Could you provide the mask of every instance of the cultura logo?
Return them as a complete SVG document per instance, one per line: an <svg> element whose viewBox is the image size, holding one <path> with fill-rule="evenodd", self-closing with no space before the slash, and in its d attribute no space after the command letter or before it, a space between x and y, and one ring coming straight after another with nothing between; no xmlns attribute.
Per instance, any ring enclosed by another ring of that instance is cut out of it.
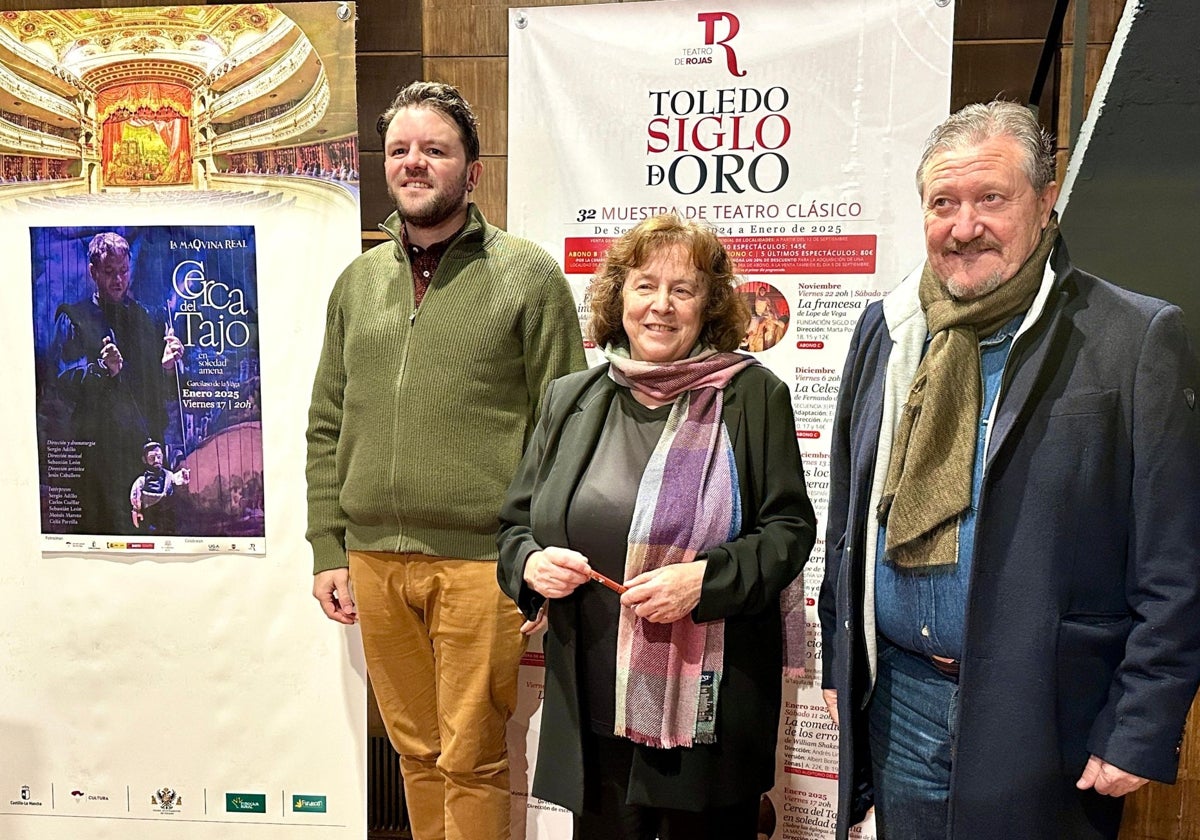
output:
<svg viewBox="0 0 1200 840"><path fill-rule="evenodd" d="M735 51L729 44L736 36L740 30L740 23L738 17L729 12L701 12L697 16L698 21L704 24L704 42L706 46L719 46L725 51L727 67L732 76L743 77L748 73L744 70L739 70ZM724 24L725 33L723 38L718 38L718 24Z"/></svg>

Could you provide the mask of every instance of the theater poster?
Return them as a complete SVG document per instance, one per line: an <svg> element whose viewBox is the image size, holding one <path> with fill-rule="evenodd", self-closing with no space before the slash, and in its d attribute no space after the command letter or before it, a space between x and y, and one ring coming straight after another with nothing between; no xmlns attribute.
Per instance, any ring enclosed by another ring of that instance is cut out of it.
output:
<svg viewBox="0 0 1200 840"><path fill-rule="evenodd" d="M713 226L738 263L753 320L742 345L790 386L810 497L818 511L818 541L802 579L787 595L805 608L805 677L784 679L776 787L762 799L759 837L777 840L832 837L836 812L837 734L820 696L821 651L816 599L823 574L823 528L829 488L829 435L842 366L854 326L867 301L880 297L923 259L922 224L914 176L924 138L948 113L953 17L950 0L727 0L717 4L682 0L671 2L512 9L509 23L509 228L544 246L563 265L585 321L589 278L612 239L648 217L667 210ZM535 648L522 668L523 705L510 742L535 763L542 667ZM569 830L569 815L527 796L514 812L514 825L528 837L555 838ZM601 359L598 348L588 348L593 364ZM870 822L859 836L874 837Z"/></svg>
<svg viewBox="0 0 1200 840"><path fill-rule="evenodd" d="M332 624L312 597L312 554L304 537L307 404L324 332L326 303L337 276L361 251L355 60L356 7L350 1L0 10L0 252L4 259L4 399L0 401L0 497L5 515L0 585L8 600L0 649L0 839L99 840L112 837L265 840L359 840L366 835L366 678L357 628Z"/></svg>
<svg viewBox="0 0 1200 840"><path fill-rule="evenodd" d="M264 501L257 272L254 227L230 225L133 227L102 230L94 228L31 228L33 324L38 414L39 487L44 548L208 553L240 544L248 552L264 552Z"/></svg>

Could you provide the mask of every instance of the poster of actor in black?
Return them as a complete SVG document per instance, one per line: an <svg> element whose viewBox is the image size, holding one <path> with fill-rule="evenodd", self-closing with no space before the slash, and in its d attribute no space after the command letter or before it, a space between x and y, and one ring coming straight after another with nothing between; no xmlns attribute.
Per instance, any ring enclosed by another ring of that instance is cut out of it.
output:
<svg viewBox="0 0 1200 840"><path fill-rule="evenodd" d="M262 536L262 477L255 255L252 227L187 227L31 228L34 333L37 356L38 424L42 526L43 534L178 536ZM157 444L161 469L198 480L173 484L172 517L148 516L130 491L147 470L146 454L149 443Z"/></svg>

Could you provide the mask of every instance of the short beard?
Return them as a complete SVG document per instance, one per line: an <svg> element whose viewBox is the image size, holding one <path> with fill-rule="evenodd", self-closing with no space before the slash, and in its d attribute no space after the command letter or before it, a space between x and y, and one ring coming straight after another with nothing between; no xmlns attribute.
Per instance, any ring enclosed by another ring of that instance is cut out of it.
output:
<svg viewBox="0 0 1200 840"><path fill-rule="evenodd" d="M953 278L940 278L943 286L950 295L957 300L971 300L983 297L999 288L1008 279L997 273L988 277L980 284L968 286L958 282ZM1000 250L998 244L988 240L976 239L969 242L961 242L953 238L946 250L966 254L975 253L987 250Z"/></svg>
<svg viewBox="0 0 1200 840"><path fill-rule="evenodd" d="M453 190L443 193L425 205L422 210L407 214L401 205L398 197L389 186L389 194L403 220L414 228L434 228L453 216L462 209L464 196L468 195L467 184L467 175L464 171L463 177Z"/></svg>
<svg viewBox="0 0 1200 840"><path fill-rule="evenodd" d="M1007 278L1002 277L998 272L989 276L980 284L965 285L958 282L953 278L945 278L942 284L946 290L954 299L962 301L978 299L984 297L997 289L1006 282Z"/></svg>

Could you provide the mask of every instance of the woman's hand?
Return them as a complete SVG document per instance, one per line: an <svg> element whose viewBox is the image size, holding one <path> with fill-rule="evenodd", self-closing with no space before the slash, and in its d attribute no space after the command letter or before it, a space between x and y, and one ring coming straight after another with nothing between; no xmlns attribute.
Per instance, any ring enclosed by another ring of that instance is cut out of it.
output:
<svg viewBox="0 0 1200 840"><path fill-rule="evenodd" d="M687 563L674 564L640 574L625 583L629 588L621 597L622 605L632 609L637 616L655 623L671 623L687 616L699 604L707 561L695 561Z"/></svg>
<svg viewBox="0 0 1200 840"><path fill-rule="evenodd" d="M547 623L547 609L549 602L544 601L536 616L533 620L527 620L521 625L520 630L521 634L527 637L534 635L544 629Z"/></svg>
<svg viewBox="0 0 1200 840"><path fill-rule="evenodd" d="M524 567L523 578L526 584L535 591L548 598L561 598L570 594L580 585L588 581L589 562L585 556L578 552L564 548L551 546L530 554Z"/></svg>

